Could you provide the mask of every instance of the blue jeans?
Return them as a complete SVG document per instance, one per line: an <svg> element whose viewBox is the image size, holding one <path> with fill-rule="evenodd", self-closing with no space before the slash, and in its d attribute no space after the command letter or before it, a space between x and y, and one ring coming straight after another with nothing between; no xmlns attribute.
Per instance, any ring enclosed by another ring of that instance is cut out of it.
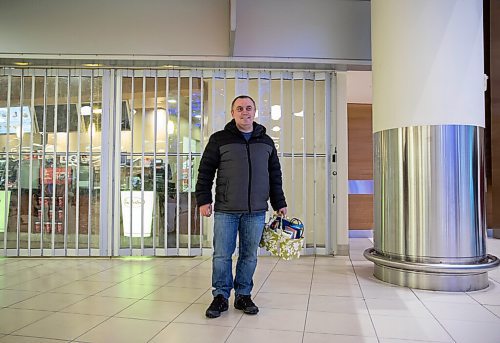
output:
<svg viewBox="0 0 500 343"><path fill-rule="evenodd" d="M212 271L212 285L213 289L212 293L214 297L221 294L227 299L230 295L231 289L234 289L236 295L250 295L253 287L253 276L257 263L257 251L265 222L265 212L249 213L231 213L215 212L214 217L214 236L213 241L214 249ZM232 256L235 250L237 233L239 236L239 254L236 267L236 274L233 283L232 266Z"/></svg>

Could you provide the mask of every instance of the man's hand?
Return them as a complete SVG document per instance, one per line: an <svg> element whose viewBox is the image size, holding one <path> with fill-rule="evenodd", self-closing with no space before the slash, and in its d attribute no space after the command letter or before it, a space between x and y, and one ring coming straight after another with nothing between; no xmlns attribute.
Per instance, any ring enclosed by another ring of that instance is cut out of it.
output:
<svg viewBox="0 0 500 343"><path fill-rule="evenodd" d="M212 204L210 203L208 204L206 204L199 207L199 210L201 215L206 217L210 217L212 213Z"/></svg>
<svg viewBox="0 0 500 343"><path fill-rule="evenodd" d="M285 207L280 209L276 212L281 216L286 216L287 212L287 208Z"/></svg>

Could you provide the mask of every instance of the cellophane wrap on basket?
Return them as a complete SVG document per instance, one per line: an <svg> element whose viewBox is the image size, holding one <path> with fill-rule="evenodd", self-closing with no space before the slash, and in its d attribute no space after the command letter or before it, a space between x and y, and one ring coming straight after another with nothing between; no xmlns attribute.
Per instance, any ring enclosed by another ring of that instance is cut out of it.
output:
<svg viewBox="0 0 500 343"><path fill-rule="evenodd" d="M292 239L288 233L283 230L282 218L274 216L264 228L260 246L264 248L274 256L278 256L284 260L289 260L299 258L303 245L304 238L303 237ZM297 220L297 221L303 229L302 223ZM289 220L285 220L286 222L290 222Z"/></svg>

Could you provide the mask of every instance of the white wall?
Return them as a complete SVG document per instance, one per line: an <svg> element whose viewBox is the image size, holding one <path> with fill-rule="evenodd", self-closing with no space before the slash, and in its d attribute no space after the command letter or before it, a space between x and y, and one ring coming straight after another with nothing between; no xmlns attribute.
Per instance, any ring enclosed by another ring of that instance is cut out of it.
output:
<svg viewBox="0 0 500 343"><path fill-rule="evenodd" d="M347 103L372 104L372 71L347 71Z"/></svg>
<svg viewBox="0 0 500 343"><path fill-rule="evenodd" d="M371 60L370 15L370 1L347 0L238 0L236 6L236 29L234 49L234 56L258 56L281 57L322 58L357 60Z"/></svg>
<svg viewBox="0 0 500 343"><path fill-rule="evenodd" d="M229 1L223 0L76 0L0 0L0 53L78 54L131 55L203 55L226 56L229 51Z"/></svg>
<svg viewBox="0 0 500 343"><path fill-rule="evenodd" d="M231 59L230 34L230 0L224 0L5 0L0 0L0 55L28 53L55 56L62 55L66 58L76 55L101 55L133 58L135 54L158 59L162 56L198 56L224 59ZM233 56L247 58L259 57L263 60L274 58L302 58L340 60L353 64L369 64L371 56L370 47L370 2L359 0L236 0L236 26Z"/></svg>

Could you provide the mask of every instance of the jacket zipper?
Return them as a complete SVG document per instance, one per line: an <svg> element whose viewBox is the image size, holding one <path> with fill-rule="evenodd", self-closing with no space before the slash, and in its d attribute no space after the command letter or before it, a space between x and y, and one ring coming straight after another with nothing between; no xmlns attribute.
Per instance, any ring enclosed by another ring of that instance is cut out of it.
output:
<svg viewBox="0 0 500 343"><path fill-rule="evenodd" d="M247 154L249 169L249 174L248 193L248 205L249 213L253 212L252 211L251 204L251 187L252 173L251 162L249 146L249 142L247 140L246 144Z"/></svg>

